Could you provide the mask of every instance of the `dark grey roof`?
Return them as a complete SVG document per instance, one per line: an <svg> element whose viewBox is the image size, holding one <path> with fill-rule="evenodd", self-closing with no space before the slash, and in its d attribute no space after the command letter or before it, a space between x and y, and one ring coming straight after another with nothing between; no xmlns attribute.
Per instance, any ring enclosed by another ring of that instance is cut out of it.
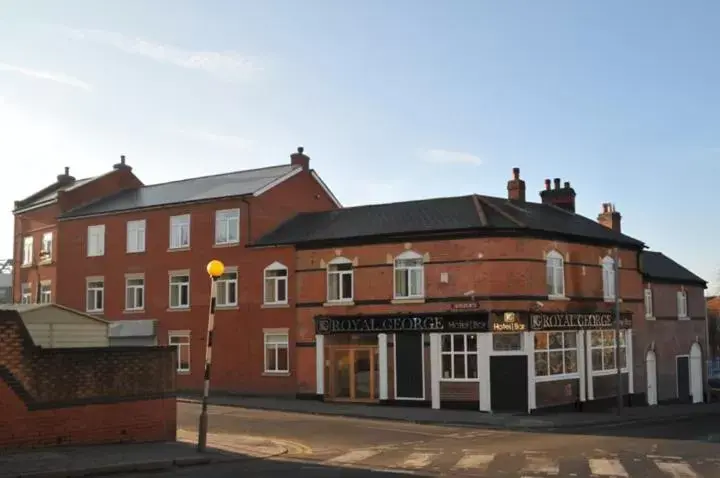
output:
<svg viewBox="0 0 720 478"><path fill-rule="evenodd" d="M288 174L297 166L290 165L276 166L189 179L140 187L136 189L126 190L73 209L63 214L61 218L68 218L109 213L212 199L247 195L252 194Z"/></svg>
<svg viewBox="0 0 720 478"><path fill-rule="evenodd" d="M298 214L258 240L255 245L303 244L317 242L345 241L385 236L432 233L469 232L534 231L616 243L641 248L645 246L642 242L628 236L614 232L595 221L553 206L527 202L523 203L506 199L479 195L463 196L354 207L322 212Z"/></svg>
<svg viewBox="0 0 720 478"><path fill-rule="evenodd" d="M650 251L644 251L641 255L640 261L642 273L650 280L654 279L659 280L675 282L679 284L686 283L696 283L706 285L706 281L671 259L660 252Z"/></svg>

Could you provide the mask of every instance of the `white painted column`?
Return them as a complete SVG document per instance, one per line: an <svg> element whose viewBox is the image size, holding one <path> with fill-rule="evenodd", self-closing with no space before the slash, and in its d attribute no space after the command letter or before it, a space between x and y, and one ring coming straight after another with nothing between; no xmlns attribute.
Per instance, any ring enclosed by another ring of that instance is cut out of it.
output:
<svg viewBox="0 0 720 478"><path fill-rule="evenodd" d="M581 330L577 332L577 336L576 340L578 353L577 354L577 366L580 378L579 383L579 397L581 402L586 401L587 375L586 360L585 345L586 341L585 340L586 332Z"/></svg>
<svg viewBox="0 0 720 478"><path fill-rule="evenodd" d="M378 354L379 362L378 366L379 370L379 400L388 400L388 339L387 334L381 332L378 336Z"/></svg>
<svg viewBox="0 0 720 478"><path fill-rule="evenodd" d="M626 362L628 370L628 393L633 395L634 391L634 372L633 351L632 330L630 329L625 330L626 336Z"/></svg>
<svg viewBox="0 0 720 478"><path fill-rule="evenodd" d="M585 331L585 347L586 367L587 373L586 377L587 387L587 400L592 401L594 398L593 376L592 369L593 371L592 360L592 346L591 348L592 343L590 335L591 335L591 331L587 330L589 331Z"/></svg>
<svg viewBox="0 0 720 478"><path fill-rule="evenodd" d="M324 395L325 366L324 349L324 336L319 334L315 336L316 359L316 393L319 395Z"/></svg>
<svg viewBox="0 0 720 478"><path fill-rule="evenodd" d="M441 365L440 338L440 334L436 333L430 333L430 369L431 391L431 407L434 409L440 409L440 387Z"/></svg>
<svg viewBox="0 0 720 478"><path fill-rule="evenodd" d="M537 408L536 403L536 391L535 368L534 332L523 332L524 344L524 349L527 354L527 360L528 368L527 372L528 378L528 413Z"/></svg>
<svg viewBox="0 0 720 478"><path fill-rule="evenodd" d="M493 348L492 333L477 333L478 353L479 407L480 411L488 412L492 412L491 393L490 364L490 356Z"/></svg>

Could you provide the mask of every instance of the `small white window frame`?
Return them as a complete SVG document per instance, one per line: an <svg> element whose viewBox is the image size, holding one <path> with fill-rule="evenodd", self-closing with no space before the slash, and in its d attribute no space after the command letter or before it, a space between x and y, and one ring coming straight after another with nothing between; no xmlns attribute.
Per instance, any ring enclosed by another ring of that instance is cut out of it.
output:
<svg viewBox="0 0 720 478"><path fill-rule="evenodd" d="M41 281L40 286L40 293L39 304L48 304L52 303L52 286L50 281Z"/></svg>
<svg viewBox="0 0 720 478"><path fill-rule="evenodd" d="M42 234L41 250L42 258L41 262L51 262L53 254L53 246L54 232L46 232Z"/></svg>
<svg viewBox="0 0 720 478"><path fill-rule="evenodd" d="M263 332L264 339L263 341L264 345L263 349L264 355L264 374L273 375L286 375L290 373L290 350L289 331L286 329L264 329ZM287 357L287 369L280 369L276 367L279 363L278 357L280 349L285 349ZM270 370L268 360L268 351L274 351L276 368ZM270 340L270 337L283 337L285 340Z"/></svg>
<svg viewBox="0 0 720 478"><path fill-rule="evenodd" d="M281 263L276 261L265 268L263 272L263 303L266 305L283 305L288 304L288 292L289 272L287 267ZM272 287L274 301L268 301L268 287ZM270 272L277 272L280 271L285 271L285 276L273 276L267 274ZM278 291L284 290L284 300L278 300Z"/></svg>
<svg viewBox="0 0 720 478"><path fill-rule="evenodd" d="M236 267L226 267L223 275L218 278L216 282L216 305L218 308L229 307L234 307L238 305L238 272ZM229 290L234 290L234 301L228 301ZM224 284L223 295L221 292L220 284Z"/></svg>
<svg viewBox="0 0 720 478"><path fill-rule="evenodd" d="M104 256L105 248L105 225L101 224L102 225L92 225L87 227L87 257L97 257Z"/></svg>
<svg viewBox="0 0 720 478"><path fill-rule="evenodd" d="M86 292L85 296L86 306L86 312L95 313L103 312L105 300L104 287L104 278L101 277L86 278ZM101 305L98 309L97 305L98 293L100 296L100 301ZM92 301L89 301L90 297L92 291Z"/></svg>
<svg viewBox="0 0 720 478"><path fill-rule="evenodd" d="M33 300L32 284L31 282L21 283L21 297L20 304L31 304Z"/></svg>
<svg viewBox="0 0 720 478"><path fill-rule="evenodd" d="M565 280L565 258L557 250L552 250L546 254L546 278L548 297L550 299L566 299ZM560 280L560 284L557 283L558 277Z"/></svg>
<svg viewBox="0 0 720 478"><path fill-rule="evenodd" d="M603 290L603 297L606 302L610 302L615 300L615 263L614 258L608 255L603 258L601 262Z"/></svg>
<svg viewBox="0 0 720 478"><path fill-rule="evenodd" d="M176 373L181 373L186 374L191 372L191 359L192 355L191 340L191 336L190 332L180 331L170 331L168 334L168 345L176 347L176 361L177 359ZM182 353L181 351L183 347L187 347L188 364L186 368L181 367L181 357ZM186 342L173 343L173 339L187 339Z"/></svg>
<svg viewBox="0 0 720 478"><path fill-rule="evenodd" d="M130 254L133 253L141 253L146 251L146 236L147 224L145 219L140 219L136 220L127 221L126 228L126 253Z"/></svg>
<svg viewBox="0 0 720 478"><path fill-rule="evenodd" d="M353 302L354 298L354 269L352 261L344 257L336 257L327 264L327 301L330 303L342 303ZM346 275L350 277L350 292L349 297L343 297L343 279ZM333 282L332 277L336 277L337 291L332 291ZM349 265L350 269L338 270L338 266L346 266ZM333 297L333 293L337 293L337 297Z"/></svg>
<svg viewBox="0 0 720 478"><path fill-rule="evenodd" d="M138 275L135 274L126 276L125 281L125 311L141 311L145 309L145 279L144 275ZM133 304L129 304L129 294L132 289ZM137 305L138 290L141 298L141 306ZM142 281L140 284L134 283L136 281Z"/></svg>
<svg viewBox="0 0 720 478"><path fill-rule="evenodd" d="M395 257L393 261L393 298L402 300L425 299L425 274L424 257L417 252L408 250ZM405 276L408 286L408 295L402 295L398 289L399 285L397 279L398 272L403 272L407 275ZM419 275L419 291L413 293L411 285L411 278L413 274ZM406 265L402 263L404 261L415 261L416 263L412 265Z"/></svg>
<svg viewBox="0 0 720 478"><path fill-rule="evenodd" d="M23 239L23 254L22 265L27 266L32 265L34 260L34 240L33 236L24 236Z"/></svg>
<svg viewBox="0 0 720 478"><path fill-rule="evenodd" d="M191 214L182 214L180 215L171 216L169 220L169 250L189 249L191 244ZM187 229L187 242L183 243L183 229Z"/></svg>
<svg viewBox="0 0 720 478"><path fill-rule="evenodd" d="M644 291L644 295L645 319L653 319L654 317L653 291L651 286L648 284Z"/></svg>
<svg viewBox="0 0 720 478"><path fill-rule="evenodd" d="M677 312L679 320L689 320L688 309L688 299L687 292L683 287L681 290L677 291L676 295L677 297L676 301L677 305Z"/></svg>
<svg viewBox="0 0 720 478"><path fill-rule="evenodd" d="M240 220L241 214L239 208L229 209L217 210L215 213L215 245L234 245L240 243ZM235 239L231 238L232 233L234 233ZM224 238L220 237L224 233Z"/></svg>
<svg viewBox="0 0 720 478"><path fill-rule="evenodd" d="M185 272L172 272L169 274L168 305L169 309L176 310L183 310L191 308L191 279L189 271ZM185 304L179 303L182 296L182 288L187 287L187 303ZM172 298L173 287L178 289L178 304L173 305ZM187 278L183 281L172 281L178 278Z"/></svg>

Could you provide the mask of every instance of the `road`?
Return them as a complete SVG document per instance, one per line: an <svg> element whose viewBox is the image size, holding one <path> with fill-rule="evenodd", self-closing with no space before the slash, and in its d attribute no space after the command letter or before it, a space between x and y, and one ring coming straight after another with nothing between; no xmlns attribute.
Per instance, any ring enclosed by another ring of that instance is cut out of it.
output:
<svg viewBox="0 0 720 478"><path fill-rule="evenodd" d="M210 407L210 430L217 434L262 436L280 439L289 446L290 453L279 459L256 460L176 471L173 476L212 477L236 476L242 471L250 476L275 476L292 473L295 478L331 476L351 477L408 476L440 476L530 478L558 477L595 478L716 478L720 476L720 417L706 417L656 425L634 425L569 433L539 433L438 426L250 410L226 407ZM195 430L199 408L195 405L179 404L179 429Z"/></svg>

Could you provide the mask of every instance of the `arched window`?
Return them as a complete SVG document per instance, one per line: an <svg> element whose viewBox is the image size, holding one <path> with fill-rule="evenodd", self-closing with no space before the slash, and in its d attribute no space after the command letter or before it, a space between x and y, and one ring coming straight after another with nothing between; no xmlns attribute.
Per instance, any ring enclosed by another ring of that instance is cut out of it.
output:
<svg viewBox="0 0 720 478"><path fill-rule="evenodd" d="M344 257L337 257L329 262L327 268L327 285L328 291L327 296L328 302L348 302L353 300L353 265L352 261Z"/></svg>
<svg viewBox="0 0 720 478"><path fill-rule="evenodd" d="M424 264L423 257L418 253L411 251L406 251L396 257L394 261L394 298L398 299L415 298L424 298Z"/></svg>
<svg viewBox="0 0 720 478"><path fill-rule="evenodd" d="M546 276L548 297L565 297L564 271L564 260L561 254L554 250L547 254L546 259Z"/></svg>
<svg viewBox="0 0 720 478"><path fill-rule="evenodd" d="M683 319L688 319L688 308L687 293L684 289L677 292L677 304L678 318Z"/></svg>
<svg viewBox="0 0 720 478"><path fill-rule="evenodd" d="M286 304L288 300L287 292L288 288L288 268L279 262L275 262L264 269L264 304Z"/></svg>
<svg viewBox="0 0 720 478"><path fill-rule="evenodd" d="M615 260L610 256L605 256L602 260L602 277L604 300L615 300Z"/></svg>

